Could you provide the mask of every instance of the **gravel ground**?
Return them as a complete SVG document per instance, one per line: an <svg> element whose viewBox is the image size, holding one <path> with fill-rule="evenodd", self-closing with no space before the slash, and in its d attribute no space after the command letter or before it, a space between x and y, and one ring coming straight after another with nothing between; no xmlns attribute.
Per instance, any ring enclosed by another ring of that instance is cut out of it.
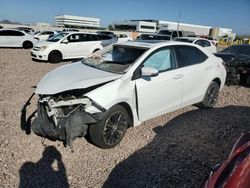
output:
<svg viewBox="0 0 250 188"><path fill-rule="evenodd" d="M236 86L226 87L222 90L216 109L206 110L198 110L194 107L187 107L145 122L140 126L129 129L121 144L112 149L106 150L100 149L90 144L84 139L77 139L74 143L75 152L71 153L70 149L65 147L59 142L45 141L44 145L40 142L43 140L32 133L28 137L20 128L20 110L22 105L32 93L32 88L47 72L63 64L52 64L31 61L29 50L19 49L0 49L0 90L1 94L0 105L0 187L109 187L199 187L212 166L227 158L233 144L242 133L250 130L250 89ZM37 98L33 98L30 112L34 111Z"/></svg>

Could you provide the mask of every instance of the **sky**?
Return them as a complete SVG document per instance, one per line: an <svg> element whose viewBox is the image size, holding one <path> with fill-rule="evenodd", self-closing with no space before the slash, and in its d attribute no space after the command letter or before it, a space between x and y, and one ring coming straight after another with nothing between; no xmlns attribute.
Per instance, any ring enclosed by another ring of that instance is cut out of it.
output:
<svg viewBox="0 0 250 188"><path fill-rule="evenodd" d="M177 21L178 16L180 13L180 22L185 23L202 25L216 27L230 28L238 34L250 34L250 0L0 0L0 20L6 19L17 22L30 24L40 22L53 23L54 15L65 14L90 17L96 17L101 19L101 26L106 27L114 21L121 21L133 19L155 19L169 21Z"/></svg>

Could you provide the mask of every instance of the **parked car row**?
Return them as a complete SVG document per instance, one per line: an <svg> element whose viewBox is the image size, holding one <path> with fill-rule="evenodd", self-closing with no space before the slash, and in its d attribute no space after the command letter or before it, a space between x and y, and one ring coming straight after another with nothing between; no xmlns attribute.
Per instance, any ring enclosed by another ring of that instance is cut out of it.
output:
<svg viewBox="0 0 250 188"><path fill-rule="evenodd" d="M91 33L86 33L70 30L66 32L58 31L46 31L34 33L34 31L30 28L21 27L16 29L0 29L0 47L12 47L33 48L31 51L31 55L33 59L48 61L52 63L57 63L66 59L84 58L110 44L118 42L125 42L131 39L125 34L116 35L112 32L108 31L99 31L95 34ZM141 34L137 39L137 41L150 41L159 42L172 40L186 42L196 44L215 54L217 56L223 59L227 68L227 75L226 84L229 85L240 85L238 84L250 85L250 63L249 45L243 45L233 46L226 49L219 53L216 53L216 47L213 41L205 38L189 37L177 37L177 31L167 30L162 30L155 34ZM183 31L179 31L179 35L182 36L188 33L183 33Z"/></svg>

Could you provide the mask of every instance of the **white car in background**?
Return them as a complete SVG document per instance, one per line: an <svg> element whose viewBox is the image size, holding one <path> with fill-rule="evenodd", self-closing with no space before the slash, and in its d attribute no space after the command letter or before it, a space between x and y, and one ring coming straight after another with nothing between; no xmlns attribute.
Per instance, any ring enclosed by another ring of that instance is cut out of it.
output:
<svg viewBox="0 0 250 188"><path fill-rule="evenodd" d="M217 48L216 47L211 41L204 38L188 37L176 37L175 41L176 39L176 41L187 42L199 45L200 46L201 46L212 53L216 53L217 52Z"/></svg>
<svg viewBox="0 0 250 188"><path fill-rule="evenodd" d="M102 148L111 148L118 144L122 139L126 132L127 128L138 125L142 122L161 115L181 108L193 104L201 108L212 108L216 103L220 91L224 86L226 75L226 71L222 59L215 56L198 45L180 42L171 41L158 43L132 42L117 43L109 46L80 61L57 68L46 75L36 87L35 94L39 95L38 106L38 114L34 120L31 127L34 132L39 135L54 140L60 140L64 141L66 145L70 145L75 138L89 134L91 139L94 144ZM25 117L26 108L32 97L24 105L22 117Z"/></svg>
<svg viewBox="0 0 250 188"><path fill-rule="evenodd" d="M117 40L118 43L123 42L131 41L132 39L133 38L129 37L125 34L116 34L118 41Z"/></svg>
<svg viewBox="0 0 250 188"><path fill-rule="evenodd" d="M16 29L0 29L0 47L21 47L26 49L31 48L37 43L37 40L34 39L33 35L29 34L24 31Z"/></svg>
<svg viewBox="0 0 250 188"><path fill-rule="evenodd" d="M103 48L103 47L114 43L113 38L109 36L104 35L100 35L92 33L74 32L62 32L55 35L48 39L49 40L39 42L31 51L31 55L33 59L48 61L52 63L58 63L63 60L68 59L84 58L85 57Z"/></svg>
<svg viewBox="0 0 250 188"><path fill-rule="evenodd" d="M56 34L58 34L58 32L56 31L42 31L34 35L34 38L40 41L46 40L50 37Z"/></svg>

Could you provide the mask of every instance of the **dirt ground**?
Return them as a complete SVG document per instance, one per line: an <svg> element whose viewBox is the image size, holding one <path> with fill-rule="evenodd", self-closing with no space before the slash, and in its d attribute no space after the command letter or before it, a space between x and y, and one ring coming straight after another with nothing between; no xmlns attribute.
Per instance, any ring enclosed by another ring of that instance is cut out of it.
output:
<svg viewBox="0 0 250 188"><path fill-rule="evenodd" d="M250 88L236 86L224 87L220 95L218 103L215 109L207 110L199 110L191 106L162 116L143 123L138 127L130 128L121 143L115 148L106 150L100 149L87 142L84 138L75 140L74 145L75 152L71 153L70 148L65 148L62 143L45 140L44 146L41 138L33 134L27 135L20 129L20 110L22 106L33 92L32 86L36 85L43 76L49 71L68 62L57 64L35 62L31 60L30 50L18 49L6 49L0 48L0 91L1 95L0 102L0 187L199 187L213 165L219 163L227 157L234 143L241 134L250 130ZM33 99L29 113L35 109L37 97Z"/></svg>

